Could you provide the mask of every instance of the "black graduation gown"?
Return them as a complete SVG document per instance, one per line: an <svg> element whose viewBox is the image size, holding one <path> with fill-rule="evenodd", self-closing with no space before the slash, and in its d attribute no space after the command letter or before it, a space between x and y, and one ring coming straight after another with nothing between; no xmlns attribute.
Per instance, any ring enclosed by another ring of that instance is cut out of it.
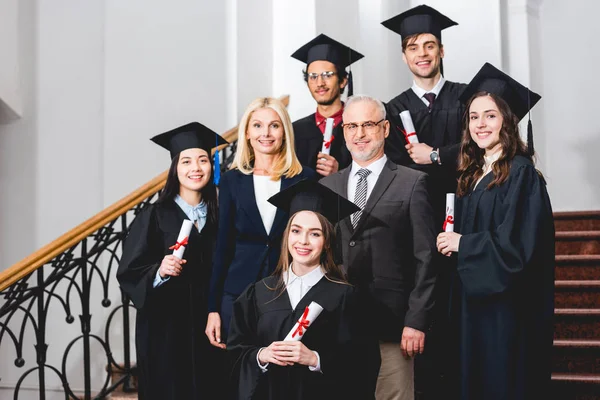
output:
<svg viewBox="0 0 600 400"><path fill-rule="evenodd" d="M312 287L293 310L286 291L277 297L278 291L268 289L277 287L277 278L269 277L248 287L235 303L227 345L228 355L234 365L232 375L233 399L283 400L294 399L372 399L374 393L378 364L375 368L365 360L378 360L379 353L376 341L367 341L361 328L353 287L349 285L331 282L325 277ZM310 371L307 366L299 365L281 367L274 364L269 364L267 372L262 372L257 363L257 354L260 348L269 346L272 342L283 340L301 316L304 310L313 300L325 309L306 331L302 340L307 347L319 353L322 373Z"/></svg>
<svg viewBox="0 0 600 400"><path fill-rule="evenodd" d="M530 160L518 155L513 161L509 178L503 185L487 190L487 186L493 179L492 173L487 174L471 193L457 200L457 230L461 235L452 290L451 316L456 340L454 347L459 351L454 358L456 375L453 380L458 384L456 397L465 400L481 400L500 399L523 400L548 398L548 388L550 384L554 302L554 225L552 211L544 180L537 172Z"/></svg>
<svg viewBox="0 0 600 400"><path fill-rule="evenodd" d="M157 288L153 288L153 282L163 257L173 252L168 248L175 244L183 221L187 216L173 200L149 205L135 218L125 245L117 276L122 289L131 299L137 310L136 334L137 363L139 374L139 399L173 400L211 398L211 379L206 370L206 366L211 364L213 351L204 333L207 313L206 296L211 268L211 258L214 240L214 228L207 223L200 234L194 226L191 232L188 245L183 256L187 261L180 276L171 278Z"/></svg>
<svg viewBox="0 0 600 400"><path fill-rule="evenodd" d="M323 134L315 122L315 112L307 117L297 120L293 124L295 139L295 148L297 157L301 164L316 170L317 158L317 154L321 151L323 143ZM351 156L346 146L341 124L338 124L332 132L334 138L331 144L330 151L330 155L338 161L340 170L351 164L352 160Z"/></svg>
<svg viewBox="0 0 600 400"><path fill-rule="evenodd" d="M390 132L385 144L385 153L394 163L426 172L429 176L429 190L435 217L436 224L440 230L445 216L445 193L455 193L457 177L456 173L458 153L460 149L460 144L465 106L460 103L459 96L467 85L446 81L434 103L431 112L421 99L416 95L412 89L407 90L386 104L386 109L390 123ZM442 165L418 165L413 162L405 148L407 143L401 130L404 129L399 114L404 110L409 110L420 142L439 149Z"/></svg>

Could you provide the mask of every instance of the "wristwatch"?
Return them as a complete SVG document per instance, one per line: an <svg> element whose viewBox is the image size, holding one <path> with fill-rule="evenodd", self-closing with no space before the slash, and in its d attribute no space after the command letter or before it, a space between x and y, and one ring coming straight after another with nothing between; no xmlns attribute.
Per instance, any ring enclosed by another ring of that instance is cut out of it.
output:
<svg viewBox="0 0 600 400"><path fill-rule="evenodd" d="M430 159L433 164L439 164L439 150L437 149L433 149L430 154Z"/></svg>

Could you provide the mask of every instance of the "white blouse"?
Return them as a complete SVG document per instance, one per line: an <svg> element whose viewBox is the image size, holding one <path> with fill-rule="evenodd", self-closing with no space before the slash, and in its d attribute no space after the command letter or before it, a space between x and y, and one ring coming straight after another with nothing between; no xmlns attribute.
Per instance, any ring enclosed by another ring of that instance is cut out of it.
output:
<svg viewBox="0 0 600 400"><path fill-rule="evenodd" d="M277 209L275 206L268 202L268 199L279 192L281 187L281 179L274 181L268 176L253 175L253 180L256 203L267 234L269 234L274 221Z"/></svg>
<svg viewBox="0 0 600 400"><path fill-rule="evenodd" d="M500 150L490 156L484 156L484 160L483 173L476 183L475 186L476 188L479 183L486 175L492 171L492 167L495 162L499 159L502 154L502 151Z"/></svg>

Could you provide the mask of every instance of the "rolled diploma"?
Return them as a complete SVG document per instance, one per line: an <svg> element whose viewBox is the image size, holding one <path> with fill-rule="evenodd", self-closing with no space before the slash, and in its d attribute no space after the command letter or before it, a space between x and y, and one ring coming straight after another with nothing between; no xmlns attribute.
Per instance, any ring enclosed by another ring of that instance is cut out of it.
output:
<svg viewBox="0 0 600 400"><path fill-rule="evenodd" d="M454 232L454 213L455 193L446 193L446 216L443 227L445 232Z"/></svg>
<svg viewBox="0 0 600 400"><path fill-rule="evenodd" d="M193 222L187 219L183 221L177 240L177 244L182 243L187 238L189 238L189 235L193 226ZM186 246L184 245L177 246L176 244L173 255L181 259L182 259Z"/></svg>
<svg viewBox="0 0 600 400"><path fill-rule="evenodd" d="M325 154L329 155L330 153L331 146L327 147L326 148L326 143L327 143L331 140L333 128L334 120L333 118L327 118L326 121L326 125L324 133L322 148L321 152Z"/></svg>
<svg viewBox="0 0 600 400"><path fill-rule="evenodd" d="M317 303L313 301L305 310L299 321L297 321L292 330L288 334L284 340L285 341L300 341L302 337L308 328L320 314L324 309ZM304 326L300 327L300 322L303 321L303 325ZM308 309L308 313L306 313L306 309Z"/></svg>
<svg viewBox="0 0 600 400"><path fill-rule="evenodd" d="M405 130L404 132L406 140L410 143L419 143L418 137L417 137L412 119L409 110L404 110L399 115Z"/></svg>

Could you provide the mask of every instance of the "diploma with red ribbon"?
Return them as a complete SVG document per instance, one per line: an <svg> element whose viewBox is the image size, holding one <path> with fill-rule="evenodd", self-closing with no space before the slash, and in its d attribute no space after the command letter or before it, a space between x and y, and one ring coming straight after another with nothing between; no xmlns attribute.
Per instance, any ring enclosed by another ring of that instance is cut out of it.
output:
<svg viewBox="0 0 600 400"><path fill-rule="evenodd" d="M173 255L181 259L182 259L185 249L188 243L188 239L193 226L193 222L187 219L183 221L177 241L174 245L168 248L173 250Z"/></svg>
<svg viewBox="0 0 600 400"><path fill-rule="evenodd" d="M330 150L331 144L334 138L332 132L333 132L334 124L334 118L327 118L326 120L326 124L324 133L322 149L321 152L328 155L330 154Z"/></svg>
<svg viewBox="0 0 600 400"><path fill-rule="evenodd" d="M404 127L404 130L402 130L403 135L404 134L407 144L412 143L419 143L419 141L415 129L410 113L410 111L406 110L399 114L401 120Z"/></svg>
<svg viewBox="0 0 600 400"><path fill-rule="evenodd" d="M296 323L293 328L288 334L284 340L285 341L300 341L308 328L320 314L324 309L317 303L313 301L310 305L306 307L300 319Z"/></svg>
<svg viewBox="0 0 600 400"><path fill-rule="evenodd" d="M454 213L455 193L446 193L446 216L443 225L443 230L446 232L454 232Z"/></svg>

